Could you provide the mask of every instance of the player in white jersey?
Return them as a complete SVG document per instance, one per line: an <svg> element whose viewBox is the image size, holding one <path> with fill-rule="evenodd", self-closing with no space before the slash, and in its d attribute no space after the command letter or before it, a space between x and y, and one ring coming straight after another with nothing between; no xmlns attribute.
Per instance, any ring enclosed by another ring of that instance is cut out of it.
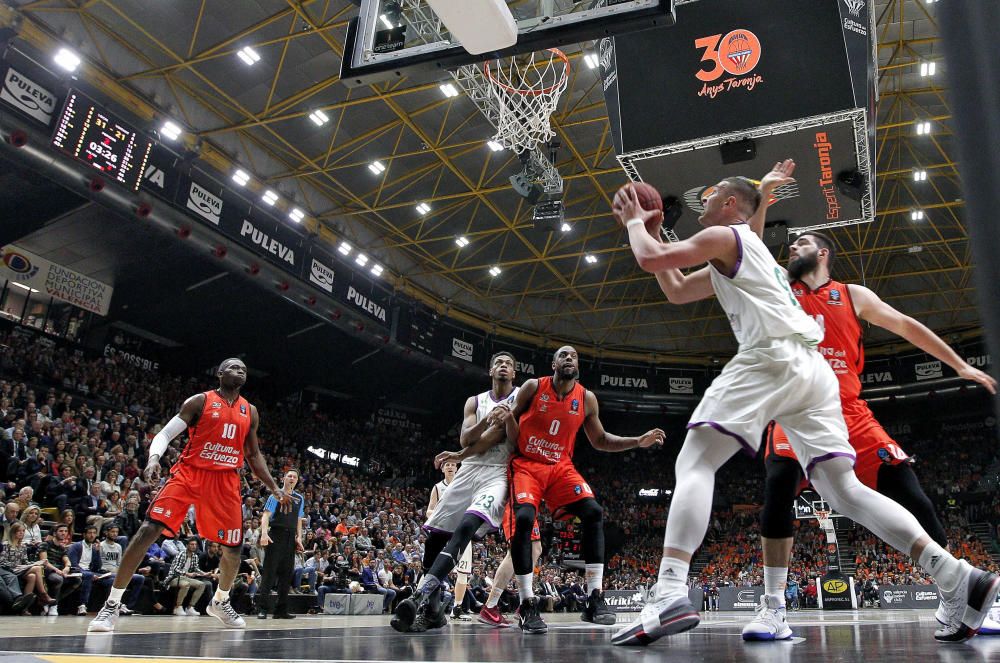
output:
<svg viewBox="0 0 1000 663"><path fill-rule="evenodd" d="M772 419L782 425L796 455L813 486L834 510L860 523L895 548L912 556L935 579L946 607L947 623L934 634L940 641L960 641L975 635L1000 589L1000 578L957 559L927 535L914 517L897 503L862 484L853 472L854 457L841 411L838 383L827 361L814 349L823 336L818 324L802 310L783 272L761 240L746 222L760 206L760 191L746 178L726 178L703 200L705 210L698 221L706 228L684 242L664 243L658 238L662 211L644 211L632 186L623 187L615 196L614 215L628 230L631 247L641 269L654 274L669 301L680 304L716 296L725 311L740 346L737 353L710 386L688 424L688 434L674 466L677 480L667 522L662 560L654 596L636 621L616 632L611 642L620 645L648 644L660 637L689 630L699 624L698 612L689 600L686 582L692 554L701 544L709 522L716 471L740 449L756 454L764 427ZM707 264L687 276L678 270Z"/></svg>
<svg viewBox="0 0 1000 663"><path fill-rule="evenodd" d="M452 460L462 460L461 467L424 526L429 535L425 545L424 565L426 570L414 597L400 602L390 623L399 632L418 632L442 626L447 623L441 603L441 586L473 539L499 529L507 497L507 465L515 447L506 438L506 424L517 389L513 384L515 361L510 353L502 352L494 355L490 361L491 390L467 400L464 410L464 418L460 441L464 449ZM439 455L440 460L449 453Z"/></svg>
<svg viewBox="0 0 1000 663"><path fill-rule="evenodd" d="M450 461L441 464L440 468L444 476L432 489L427 508L426 509L426 518L429 520L446 490L453 480L458 469L458 462L454 461Z"/></svg>
<svg viewBox="0 0 1000 663"><path fill-rule="evenodd" d="M453 615L456 619L469 620L467 612L461 607L468 588L468 581L472 566L472 548L471 544L464 549L456 569L457 579L455 586L455 611ZM433 487L426 511L426 519L430 520L438 503L453 480L458 469L458 460L449 460L445 462L436 464L443 472L444 478Z"/></svg>

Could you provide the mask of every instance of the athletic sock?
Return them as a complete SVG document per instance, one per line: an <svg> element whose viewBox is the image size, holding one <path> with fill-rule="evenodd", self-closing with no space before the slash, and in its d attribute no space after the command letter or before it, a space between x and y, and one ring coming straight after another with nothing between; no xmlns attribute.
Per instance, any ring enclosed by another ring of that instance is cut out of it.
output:
<svg viewBox="0 0 1000 663"><path fill-rule="evenodd" d="M920 555L918 562L922 568L932 576L942 593L951 593L958 587L962 574L961 563L937 543L932 541L924 549Z"/></svg>
<svg viewBox="0 0 1000 663"><path fill-rule="evenodd" d="M585 579L586 591L589 596L595 589L603 591L603 577L604 563L596 563L594 564L585 564Z"/></svg>
<svg viewBox="0 0 1000 663"><path fill-rule="evenodd" d="M124 593L127 589L125 588L120 589L112 587L108 599L108 603L116 603L120 604Z"/></svg>
<svg viewBox="0 0 1000 663"><path fill-rule="evenodd" d="M427 572L421 579L417 589L419 593L430 594L441 585L441 581L436 577Z"/></svg>
<svg viewBox="0 0 1000 663"><path fill-rule="evenodd" d="M223 602L229 599L230 595L230 590L224 590L220 589L217 589L214 595L213 600L217 602Z"/></svg>
<svg viewBox="0 0 1000 663"><path fill-rule="evenodd" d="M522 601L534 598L533 585L533 573L530 573L522 575L515 575L518 587L520 600Z"/></svg>
<svg viewBox="0 0 1000 663"><path fill-rule="evenodd" d="M658 577L656 592L660 598L668 594L683 591L687 585L687 578L690 566L690 563L676 558L668 557L663 557L661 561Z"/></svg>
<svg viewBox="0 0 1000 663"><path fill-rule="evenodd" d="M788 567L774 567L764 566L764 580L765 594L776 597L781 605L785 606L785 589L787 586Z"/></svg>
<svg viewBox="0 0 1000 663"><path fill-rule="evenodd" d="M492 587L486 603L486 607L492 609L496 608L505 588L500 586L495 582Z"/></svg>

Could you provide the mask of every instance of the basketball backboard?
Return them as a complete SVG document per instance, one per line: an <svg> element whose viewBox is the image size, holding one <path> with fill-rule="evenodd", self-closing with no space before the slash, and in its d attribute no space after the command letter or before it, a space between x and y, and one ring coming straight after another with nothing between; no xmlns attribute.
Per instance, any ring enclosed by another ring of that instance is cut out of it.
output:
<svg viewBox="0 0 1000 663"><path fill-rule="evenodd" d="M352 87L405 77L437 77L444 71L498 57L569 45L617 34L674 24L674 0L507 0L507 4L516 22L518 33L517 43L507 49L476 55L470 54L455 40L425 0L361 0L359 15L350 22L341 72L342 83ZM471 3L477 0L454 0Z"/></svg>

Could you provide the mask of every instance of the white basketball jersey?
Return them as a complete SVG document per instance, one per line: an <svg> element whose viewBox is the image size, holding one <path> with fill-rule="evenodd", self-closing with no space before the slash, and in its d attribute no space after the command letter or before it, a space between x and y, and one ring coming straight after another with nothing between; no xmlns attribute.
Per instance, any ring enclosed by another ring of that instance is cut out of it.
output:
<svg viewBox="0 0 1000 663"><path fill-rule="evenodd" d="M791 290L785 273L774 259L762 241L746 223L730 226L736 237L740 251L733 275L722 274L713 266L710 270L710 276L717 299L728 316L732 328L741 349L757 345L770 339L791 337L814 349L823 338L823 332L814 319L806 314Z"/></svg>
<svg viewBox="0 0 1000 663"><path fill-rule="evenodd" d="M495 445L482 454L473 456L463 461L463 465L497 465L506 466L515 448L514 444L509 440L505 440ZM498 401L494 400L491 390L477 395L477 422L481 421L486 418L491 411L500 404L505 404L513 410L515 398L519 388L515 386L511 393L505 398Z"/></svg>
<svg viewBox="0 0 1000 663"><path fill-rule="evenodd" d="M448 488L449 484L442 480L435 485L435 489L437 493L438 500L440 501L443 497L445 492Z"/></svg>

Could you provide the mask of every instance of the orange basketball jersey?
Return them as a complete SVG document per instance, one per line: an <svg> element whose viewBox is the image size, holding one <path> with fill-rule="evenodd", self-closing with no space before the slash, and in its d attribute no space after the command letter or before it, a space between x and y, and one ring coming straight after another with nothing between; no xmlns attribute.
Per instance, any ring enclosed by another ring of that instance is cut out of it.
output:
<svg viewBox="0 0 1000 663"><path fill-rule="evenodd" d="M182 453L180 462L193 467L208 470L229 470L242 468L243 460L244 441L251 427L251 405L241 396L231 405L214 390L205 392L205 403L202 413L194 426L188 429L189 440Z"/></svg>
<svg viewBox="0 0 1000 663"><path fill-rule="evenodd" d="M566 396L560 398L553 388L551 375L538 379L538 388L530 407L519 419L519 429L518 450L521 456L541 462L552 464L571 461L577 434L586 417L584 397L587 390L578 382Z"/></svg>
<svg viewBox="0 0 1000 663"><path fill-rule="evenodd" d="M830 280L813 291L805 284L797 280L791 284L792 290L805 312L815 318L824 331L824 337L818 349L830 365L839 381L841 400L845 404L858 399L861 391L859 375L863 372L864 358L861 324L856 314L847 285Z"/></svg>

